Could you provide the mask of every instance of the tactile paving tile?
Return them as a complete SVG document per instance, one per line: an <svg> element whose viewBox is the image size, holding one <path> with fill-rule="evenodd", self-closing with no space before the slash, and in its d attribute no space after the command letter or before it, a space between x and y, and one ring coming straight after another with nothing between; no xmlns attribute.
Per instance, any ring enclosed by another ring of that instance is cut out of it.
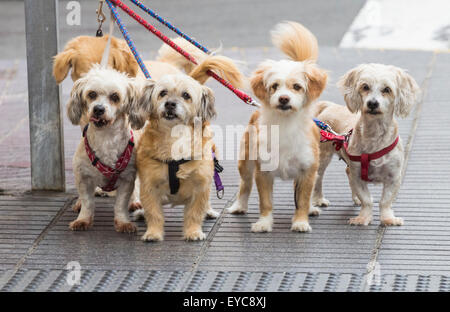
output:
<svg viewBox="0 0 450 312"><path fill-rule="evenodd" d="M68 200L68 197L54 196L0 196L0 269L8 269L14 267L19 260L24 256L35 241Z"/></svg>
<svg viewBox="0 0 450 312"><path fill-rule="evenodd" d="M23 268L44 269L63 269L70 261L78 261L83 269L87 270L104 269L114 270L119 268L123 269L168 270L166 271L181 270L187 271L191 269L196 261L206 241L196 242L187 242L183 240L183 210L182 206L170 207L164 207L165 225L165 236L163 242L144 243L140 239L146 230L145 221L141 220L137 221L138 232L133 234L117 233L114 228L113 218L113 206L114 198L96 198L96 208L93 226L86 231L71 231L68 227L69 223L76 218L76 214L69 207L46 235L31 255L26 258ZM219 200L212 197L211 202L212 207L218 212L222 212L226 199ZM204 220L203 230L208 235L216 220ZM226 196L232 196L233 191L229 191Z"/></svg>
<svg viewBox="0 0 450 312"><path fill-rule="evenodd" d="M402 227L386 229L378 260L382 273L414 274L419 272L425 276L436 274L450 275L450 238L448 234L450 226L450 212L449 208L450 196L450 164L448 159L450 139L444 134L450 132L450 109L447 102L439 101L438 97L445 93L447 100L449 96L448 85L442 79L443 74L448 74L450 68L448 61L450 57L446 54L437 54L435 65L431 74L420 118L416 135L403 184L394 207L397 215L404 218L405 223ZM425 287L428 280L423 276L420 283Z"/></svg>

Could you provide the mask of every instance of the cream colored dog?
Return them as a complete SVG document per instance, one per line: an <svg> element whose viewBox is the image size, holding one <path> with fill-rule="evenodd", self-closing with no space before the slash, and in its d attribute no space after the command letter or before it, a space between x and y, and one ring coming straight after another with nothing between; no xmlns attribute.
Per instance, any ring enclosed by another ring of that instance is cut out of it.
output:
<svg viewBox="0 0 450 312"><path fill-rule="evenodd" d="M202 240L206 237L202 230L202 223L205 216L211 209L209 201L210 188L214 172L214 166L211 154L213 144L208 129L208 121L216 115L213 91L185 74L165 75L156 82L149 80L145 82L142 98L140 104L130 110L130 121L134 128L140 128L148 120L137 151L137 163L140 182L141 200L147 225L147 230L141 239L145 241L163 241L164 230L163 205L168 203L185 205L184 214L184 239L189 240ZM173 192L170 179L169 163L181 160L188 160L178 165L178 169L175 174L180 187ZM196 149L194 135L194 124L197 119L203 134L199 141ZM173 153L177 146L189 147L178 153ZM177 131L184 131L187 135L179 137L175 135Z"/></svg>
<svg viewBox="0 0 450 312"><path fill-rule="evenodd" d="M351 70L340 79L339 86L344 96L347 107L327 102L320 103L318 107L317 118L331 126L335 132L344 134L353 129L348 145L348 153L352 155L371 154L381 150L393 144L399 135L397 122L393 115L403 118L407 117L418 98L420 91L418 86L414 79L402 69L393 66L378 64L363 64ZM320 165L313 198L314 203L321 206L329 206L329 201L324 198L322 192L322 182L325 171L335 152L344 159L348 166L347 172L354 202L361 205L361 210L358 216L349 220L349 224L362 225L368 225L372 220L372 209L373 203L368 187L368 183L383 183L383 190L380 202L380 219L382 224L389 225L403 225L403 220L395 216L391 207L401 183L401 178L404 161L404 150L400 139L394 149L380 158L370 161L368 176L371 182L366 181L361 178L361 163L350 160L348 155L343 147L337 153L331 142L320 144Z"/></svg>
<svg viewBox="0 0 450 312"><path fill-rule="evenodd" d="M139 94L134 82L128 76L113 69L103 69L98 65L94 65L87 74L80 78L74 83L67 109L67 113L70 120L74 125L78 125L83 116L89 121L88 127L85 133L89 146L97 158L97 161L111 168L115 168L116 162L130 144L131 130L125 112L138 101ZM70 229L75 230L85 230L92 225L93 221L95 208L94 197L95 188L107 185L109 181L93 164L87 153L84 139L82 139L73 158L73 169L81 207L80 212L76 220L70 223ZM117 191L116 201L114 207L114 219L115 229L119 232L136 232L136 226L130 222L128 215L128 206L134 190L136 174L135 160L137 155L134 147L128 164L120 174L115 184ZM137 143L139 134L135 133L133 142ZM138 201L138 193L134 199Z"/></svg>
<svg viewBox="0 0 450 312"><path fill-rule="evenodd" d="M260 202L260 219L250 228L254 232L272 232L273 219L272 214L272 196L274 179L278 177L284 180L294 180L296 208L291 227L293 231L306 232L311 230L308 219L308 214L319 215L320 209L311 206L311 197L319 164L319 133L312 120L312 111L315 105L314 101L318 98L326 85L328 75L313 62L317 57L318 48L316 39L312 33L300 24L292 22L278 24L272 34L272 40L280 49L292 59L278 61L268 60L259 65L251 78L251 83L254 94L262 101L263 105L261 109L253 114L241 144L241 154L239 162L239 170L241 178L239 193L236 201L229 210L232 213L247 213L248 200L254 178L257 185ZM250 146L258 147L270 145L270 140L278 140L279 150L269 161L262 156L259 148L257 157L252 159L251 155ZM278 164L275 168L268 170L263 169L264 164L278 157ZM269 139L266 134L271 132L272 127L279 127L279 137ZM268 131L262 131L263 126Z"/></svg>

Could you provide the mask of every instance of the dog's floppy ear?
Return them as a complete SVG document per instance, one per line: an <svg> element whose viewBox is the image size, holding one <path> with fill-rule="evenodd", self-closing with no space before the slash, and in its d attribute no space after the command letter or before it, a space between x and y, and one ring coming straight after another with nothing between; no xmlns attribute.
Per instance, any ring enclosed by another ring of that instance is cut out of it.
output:
<svg viewBox="0 0 450 312"><path fill-rule="evenodd" d="M85 87L87 81L86 76L77 80L74 84L71 91L69 101L67 105L67 113L69 119L73 125L79 125L81 117L87 108L87 104L83 97L83 91Z"/></svg>
<svg viewBox="0 0 450 312"><path fill-rule="evenodd" d="M250 77L250 82L252 90L256 97L258 97L261 101L265 102L267 95L267 90L264 81L264 77L267 70L272 66L271 61L266 61L261 64L258 67L252 75L251 79Z"/></svg>
<svg viewBox="0 0 450 312"><path fill-rule="evenodd" d="M308 81L306 93L310 101L317 99L326 87L328 76L325 70L319 68L316 64L312 63L306 63L306 76Z"/></svg>
<svg viewBox="0 0 450 312"><path fill-rule="evenodd" d="M54 55L53 70L53 75L57 83L58 84L62 82L67 76L69 71L72 66L72 61L76 53L76 51L75 50L71 48L59 53L55 56Z"/></svg>
<svg viewBox="0 0 450 312"><path fill-rule="evenodd" d="M349 71L343 76L342 76L338 82L338 86L343 96L346 103L347 107L350 111L350 112L355 113L359 111L363 105L363 101L358 89L358 82L364 65L360 65L355 68Z"/></svg>
<svg viewBox="0 0 450 312"><path fill-rule="evenodd" d="M201 121L206 121L210 120L215 117L216 117L215 102L215 97L213 92L209 87L203 86L202 86L202 92L201 103L200 108L197 115L203 120Z"/></svg>
<svg viewBox="0 0 450 312"><path fill-rule="evenodd" d="M406 118L410 113L413 107L417 101L421 92L419 87L413 77L406 72L402 69L395 67L395 69L397 72L397 94L395 102L395 109L394 111L395 115L402 118Z"/></svg>
<svg viewBox="0 0 450 312"><path fill-rule="evenodd" d="M127 103L126 110L128 114L130 123L133 129L140 129L144 126L147 119L152 110L152 95L155 85L155 81L151 80L146 80L140 89L136 84L138 80L133 80L131 90L129 102ZM133 97L132 92L135 92L136 99L131 98Z"/></svg>

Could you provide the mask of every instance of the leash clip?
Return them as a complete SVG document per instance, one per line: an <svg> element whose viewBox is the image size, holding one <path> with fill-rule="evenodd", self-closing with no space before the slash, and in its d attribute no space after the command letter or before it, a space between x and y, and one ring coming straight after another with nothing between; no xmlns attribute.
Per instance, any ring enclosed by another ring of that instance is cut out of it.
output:
<svg viewBox="0 0 450 312"><path fill-rule="evenodd" d="M103 36L102 27L103 22L106 20L106 16L104 14L102 10L104 0L99 0L99 5L97 10L96 11L97 17L97 21L99 24L96 34L96 37L101 37Z"/></svg>

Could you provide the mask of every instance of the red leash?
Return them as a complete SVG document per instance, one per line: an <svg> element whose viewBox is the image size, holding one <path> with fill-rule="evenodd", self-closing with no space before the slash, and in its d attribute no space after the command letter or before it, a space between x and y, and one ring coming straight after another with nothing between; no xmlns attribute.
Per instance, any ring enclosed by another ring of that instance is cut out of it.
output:
<svg viewBox="0 0 450 312"><path fill-rule="evenodd" d="M101 162L98 157L96 157L95 153L90 146L86 135L89 124L87 124L83 131L83 134L86 152L93 166L97 168L108 180L107 185L101 187L103 191L108 192L112 191L116 189L116 183L118 179L120 174L125 170L131 158L134 146L134 142L133 131L131 131L131 137L124 151L117 161L114 168L109 167Z"/></svg>
<svg viewBox="0 0 450 312"><path fill-rule="evenodd" d="M338 151L343 147L350 160L356 162L361 162L361 179L368 182L372 182L368 177L368 173L369 169L370 161L380 158L390 152L395 148L399 141L399 135L392 144L385 148L376 152L369 154L362 154L359 156L352 155L348 153L348 145L349 139L352 133L353 129L349 131L346 135L340 135L334 134L325 130L321 129L320 131L321 137L320 142L332 141L335 146L336 151Z"/></svg>
<svg viewBox="0 0 450 312"><path fill-rule="evenodd" d="M138 22L164 42L186 58L188 60L194 64L198 65L197 61L188 53L163 34L156 28L150 24L141 17L126 5L119 0L109 0L113 3L118 6L129 15ZM243 101L247 104L258 107L261 106L250 97L250 96L234 87L231 83L222 78L212 71L208 70L206 73L215 79L230 90L235 94Z"/></svg>

